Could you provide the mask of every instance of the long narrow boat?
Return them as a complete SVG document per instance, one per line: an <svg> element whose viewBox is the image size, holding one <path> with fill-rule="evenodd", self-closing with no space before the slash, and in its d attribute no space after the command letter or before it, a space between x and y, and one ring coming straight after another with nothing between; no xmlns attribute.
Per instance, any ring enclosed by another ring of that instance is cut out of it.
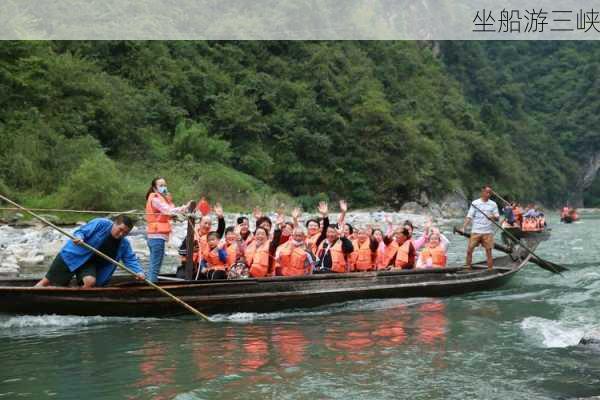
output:
<svg viewBox="0 0 600 400"><path fill-rule="evenodd" d="M493 270L488 271L483 263L474 265L472 270L457 266L440 269L413 270L336 274L319 274L297 277L273 277L257 279L206 281L160 282L161 286L186 302L207 314L245 312L270 312L287 309L306 308L360 299L379 298L440 297L494 289L503 285L526 265L530 256L513 248L510 255L495 258ZM0 313L37 315L46 314L128 316L170 316L183 314L187 311L154 289L141 282L131 282L128 277L115 276L109 286L85 290L73 287L33 288L34 280L18 279L0 281ZM547 235L528 235L525 239L529 247L534 249Z"/></svg>

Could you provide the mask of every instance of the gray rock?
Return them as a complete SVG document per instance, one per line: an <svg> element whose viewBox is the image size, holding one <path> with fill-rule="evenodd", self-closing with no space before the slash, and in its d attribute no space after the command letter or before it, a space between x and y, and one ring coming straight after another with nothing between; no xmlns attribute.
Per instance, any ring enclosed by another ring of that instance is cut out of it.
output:
<svg viewBox="0 0 600 400"><path fill-rule="evenodd" d="M421 192L419 197L419 201L418 202L421 206L426 207L430 204L430 201L426 193L427 192Z"/></svg>
<svg viewBox="0 0 600 400"><path fill-rule="evenodd" d="M424 207L415 202L410 202L403 204L403 205L400 210L401 213L418 214L423 214L425 211Z"/></svg>
<svg viewBox="0 0 600 400"><path fill-rule="evenodd" d="M59 219L56 215L48 214L40 214L41 217L54 224L56 224L60 223L60 217Z"/></svg>
<svg viewBox="0 0 600 400"><path fill-rule="evenodd" d="M582 345L596 345L600 346L600 338L588 337L584 337L580 340L579 344Z"/></svg>
<svg viewBox="0 0 600 400"><path fill-rule="evenodd" d="M462 217L466 215L467 209L469 202L465 194L460 189L449 194L443 198L439 205L442 216L446 218L451 218Z"/></svg>

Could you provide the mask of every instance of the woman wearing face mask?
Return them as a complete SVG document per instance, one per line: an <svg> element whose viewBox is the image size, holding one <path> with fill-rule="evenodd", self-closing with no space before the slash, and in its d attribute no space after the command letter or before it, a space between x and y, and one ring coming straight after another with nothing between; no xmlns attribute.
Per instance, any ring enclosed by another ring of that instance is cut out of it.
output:
<svg viewBox="0 0 600 400"><path fill-rule="evenodd" d="M180 207L175 207L167 188L167 184L165 179L161 177L157 177L152 180L151 185L147 192L146 197L145 217L147 224L147 242L150 252L149 264L146 276L151 282L156 282L162 265L165 249L165 244L172 230L171 219L173 215L184 212L189 206L190 202Z"/></svg>

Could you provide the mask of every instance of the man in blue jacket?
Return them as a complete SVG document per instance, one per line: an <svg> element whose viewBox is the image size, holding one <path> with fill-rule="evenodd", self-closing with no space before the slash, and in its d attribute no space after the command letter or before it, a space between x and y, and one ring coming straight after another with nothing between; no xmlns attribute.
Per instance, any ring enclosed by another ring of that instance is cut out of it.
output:
<svg viewBox="0 0 600 400"><path fill-rule="evenodd" d="M144 279L144 274L137 257L133 251L130 242L125 238L130 232L133 227L133 221L128 216L120 215L113 221L106 218L97 218L82 226L73 233L77 240L69 240L56 257L50 267L46 275L36 286L42 287L51 286L68 286L72 278L76 276L78 283L84 288L91 288L95 286L104 286L109 282L115 270L116 266L88 249L79 245L84 242L115 260L123 262L127 267L137 273L138 279Z"/></svg>

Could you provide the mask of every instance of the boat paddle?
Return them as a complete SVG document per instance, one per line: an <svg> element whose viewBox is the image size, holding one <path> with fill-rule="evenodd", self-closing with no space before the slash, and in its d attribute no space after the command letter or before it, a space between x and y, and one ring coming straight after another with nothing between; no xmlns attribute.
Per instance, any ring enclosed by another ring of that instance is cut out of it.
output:
<svg viewBox="0 0 600 400"><path fill-rule="evenodd" d="M554 273L562 275L561 272L568 270L568 269L559 265L544 260L537 255L517 238L511 233L505 229L497 222L482 211L472 203L470 204L473 208L481 213L490 221L501 230L516 243L517 243L530 254L538 261L537 265L538 265L542 268Z"/></svg>
<svg viewBox="0 0 600 400"><path fill-rule="evenodd" d="M508 201L503 198L497 193L492 189L491 188L491 193L495 195L497 197L502 201L506 204L504 205L510 205L512 204L508 202Z"/></svg>
<svg viewBox="0 0 600 400"><path fill-rule="evenodd" d="M145 283L167 296L194 314L210 322L212 322L207 316L179 298L156 284L144 278ZM40 216L0 194L0 199L5 201L30 215L74 241L79 239ZM82 241L77 245L82 246L89 250L130 274L131 275L137 277L137 274L132 270L120 262L117 261L108 256L86 243Z"/></svg>

